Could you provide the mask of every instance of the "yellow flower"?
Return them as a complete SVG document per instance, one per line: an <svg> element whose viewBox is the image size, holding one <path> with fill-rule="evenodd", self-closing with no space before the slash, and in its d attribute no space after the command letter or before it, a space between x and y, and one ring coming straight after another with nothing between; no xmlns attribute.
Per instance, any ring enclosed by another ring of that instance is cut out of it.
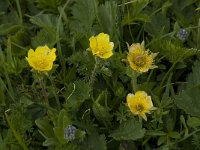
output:
<svg viewBox="0 0 200 150"><path fill-rule="evenodd" d="M31 48L28 52L28 57L26 57L27 60L30 66L33 67L34 70L41 71L48 71L52 69L53 63L54 62L56 58L56 53L55 55L56 50L55 48L51 49L49 49L49 47L45 45L46 46L41 46L37 47L35 51L32 49Z"/></svg>
<svg viewBox="0 0 200 150"><path fill-rule="evenodd" d="M96 36L94 36L90 37L89 42L90 40L90 48L93 54L94 55L99 57L102 58L106 59L112 56L113 54L112 49L113 51L114 43L112 42L110 42L110 38L108 34L101 33Z"/></svg>
<svg viewBox="0 0 200 150"><path fill-rule="evenodd" d="M130 110L134 115L138 115L142 117L143 119L147 121L146 113L150 113L151 110L155 110L157 108L153 107L153 104L151 100L151 97L147 95L147 93L143 91L138 91L134 94L136 95L130 93L130 94L127 95L127 103Z"/></svg>
<svg viewBox="0 0 200 150"><path fill-rule="evenodd" d="M134 70L140 73L145 72L146 72L150 69L153 69L157 67L158 66L154 65L154 59L157 55L157 53L150 53L149 50L145 50L144 46L144 42L141 43L143 44L137 43L133 43L129 48L129 52L127 57L130 67Z"/></svg>

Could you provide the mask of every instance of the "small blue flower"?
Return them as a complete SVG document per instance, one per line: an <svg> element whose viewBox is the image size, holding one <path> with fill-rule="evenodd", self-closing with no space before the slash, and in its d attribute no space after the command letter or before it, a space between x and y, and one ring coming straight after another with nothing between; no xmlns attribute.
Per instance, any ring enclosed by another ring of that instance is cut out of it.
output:
<svg viewBox="0 0 200 150"><path fill-rule="evenodd" d="M183 41L186 40L187 36L188 36L188 32L184 29L180 29L178 33L177 32L177 37L181 40Z"/></svg>
<svg viewBox="0 0 200 150"><path fill-rule="evenodd" d="M64 129L64 139L69 140L70 140L70 141L75 139L76 127L72 126L74 125L70 125Z"/></svg>

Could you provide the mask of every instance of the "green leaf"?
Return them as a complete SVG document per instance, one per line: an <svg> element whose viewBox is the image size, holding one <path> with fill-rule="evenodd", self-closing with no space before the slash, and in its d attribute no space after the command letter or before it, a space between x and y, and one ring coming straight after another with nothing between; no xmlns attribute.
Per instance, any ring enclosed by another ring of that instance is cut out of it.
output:
<svg viewBox="0 0 200 150"><path fill-rule="evenodd" d="M53 129L54 133L60 144L64 144L68 141L64 139L64 129L60 127L54 127Z"/></svg>
<svg viewBox="0 0 200 150"><path fill-rule="evenodd" d="M160 136L157 142L157 145L160 146L162 144L166 142L167 138L166 136Z"/></svg>
<svg viewBox="0 0 200 150"><path fill-rule="evenodd" d="M71 107L74 111L78 111L79 109L79 108L86 99L90 98L90 94L91 88L88 82L87 84L86 82L81 80L79 80L75 81L75 82L68 85L66 91L65 95L66 99L66 103L65 106L67 107Z"/></svg>
<svg viewBox="0 0 200 150"><path fill-rule="evenodd" d="M56 125L56 126L60 127L64 129L66 127L71 124L71 120L68 116L68 115L64 109L62 109L59 114L58 119Z"/></svg>
<svg viewBox="0 0 200 150"><path fill-rule="evenodd" d="M5 106L6 105L5 100L5 96L6 86L3 80L1 78L0 80L0 98L1 96L0 101L0 106Z"/></svg>
<svg viewBox="0 0 200 150"><path fill-rule="evenodd" d="M187 121L188 126L193 127L191 128L196 128L200 126L200 118L194 117L189 117Z"/></svg>
<svg viewBox="0 0 200 150"><path fill-rule="evenodd" d="M37 119L35 122L38 127L42 132L45 137L45 138L49 138L54 137L53 126L51 126L48 120L44 119Z"/></svg>
<svg viewBox="0 0 200 150"><path fill-rule="evenodd" d="M196 86L200 86L200 61L195 61L193 66L192 67L192 74L191 72L187 78L187 88L196 87Z"/></svg>
<svg viewBox="0 0 200 150"><path fill-rule="evenodd" d="M57 145L58 142L56 138L48 138L43 142L43 146L52 146Z"/></svg>
<svg viewBox="0 0 200 150"><path fill-rule="evenodd" d="M113 36L115 32L116 35L115 28L116 23L115 19L116 21L117 9L117 5L115 1L106 1L105 4L100 5L98 9L98 16L99 16L98 18L100 22L100 26L101 25L104 32L107 33L112 36Z"/></svg>
<svg viewBox="0 0 200 150"><path fill-rule="evenodd" d="M12 53L13 55L24 56L27 51L26 50L25 46L27 46L30 42L29 34L28 33L25 29L20 29L22 30L17 31L14 35L10 36L9 39L11 43Z"/></svg>
<svg viewBox="0 0 200 150"><path fill-rule="evenodd" d="M39 15L31 17L30 20L30 22L36 25L41 28L51 28L56 30L57 23L58 19L58 17L52 14L39 14Z"/></svg>
<svg viewBox="0 0 200 150"><path fill-rule="evenodd" d="M64 129L69 125L71 125L71 120L68 116L67 112L63 109L62 109L59 114L57 121L54 128L53 129L54 133L60 144L65 144L65 143L69 141L65 139L64 138Z"/></svg>
<svg viewBox="0 0 200 150"><path fill-rule="evenodd" d="M38 7L49 10L50 11L57 11L58 7L58 6L62 4L64 0L36 0L37 4Z"/></svg>
<svg viewBox="0 0 200 150"><path fill-rule="evenodd" d="M45 108L42 106L35 103L32 104L27 107L26 113L27 117L33 119L31 120L35 120L44 116L44 114L45 116L47 112L46 108Z"/></svg>
<svg viewBox="0 0 200 150"><path fill-rule="evenodd" d="M175 97L175 102L178 107L184 110L187 114L191 114L191 115L200 117L200 103L199 99L200 95L200 89L199 87L195 87L193 88L187 89L182 91L179 95Z"/></svg>
<svg viewBox="0 0 200 150"><path fill-rule="evenodd" d="M126 14L125 15L122 21L123 26L124 25L128 25L135 21L149 22L150 18L149 15L144 13L143 10L148 4L149 2L149 0L137 0L133 1L131 6L130 7L130 8Z"/></svg>
<svg viewBox="0 0 200 150"><path fill-rule="evenodd" d="M14 125L13 120L10 120L10 118L5 112L5 116L9 127L12 132L18 143L21 147L22 148L24 149L22 150L28 150L28 148L25 142L23 137L22 136L17 130L17 128L15 128L15 123ZM19 119L18 122L19 120L22 121L21 118L17 118Z"/></svg>
<svg viewBox="0 0 200 150"><path fill-rule="evenodd" d="M171 1L173 2L172 5L173 3L173 8L177 10L178 11L182 10L190 5L191 5L196 2L192 0L183 0L185 1L179 0L175 0L177 1Z"/></svg>
<svg viewBox="0 0 200 150"><path fill-rule="evenodd" d="M168 59L171 63L184 62L186 59L199 53L199 50L191 48L186 48L179 45L177 43L165 40L157 40L157 42L155 43L153 48L152 49L157 52L158 52L166 57L166 59Z"/></svg>
<svg viewBox="0 0 200 150"><path fill-rule="evenodd" d="M86 36L87 35L91 34L92 28L92 26L97 14L97 9L98 1L96 0L83 0L85 1L80 0L76 0L76 2L72 8L72 19L70 23L70 28L72 29L73 33L79 34L81 33Z"/></svg>
<svg viewBox="0 0 200 150"><path fill-rule="evenodd" d="M42 46L46 45L50 47L51 48L55 45L57 41L56 40L56 35L55 37L56 31L48 28L44 28L46 29L41 29L43 30L38 31L36 36L32 38L31 43L33 47L33 48L37 48L38 46Z"/></svg>
<svg viewBox="0 0 200 150"><path fill-rule="evenodd" d="M149 33L150 35L155 36L161 35L169 32L170 27L170 23L168 18L164 15L160 13L155 15L151 18L151 22L150 22L146 24L145 25L145 31Z"/></svg>
<svg viewBox="0 0 200 150"><path fill-rule="evenodd" d="M15 25L11 23L7 23L5 24L1 24L0 27L0 35L3 36L1 35L6 35L14 33L24 27L21 25Z"/></svg>
<svg viewBox="0 0 200 150"><path fill-rule="evenodd" d="M101 105L97 102L94 102L92 109L94 114L98 121L106 126L106 127L111 126L111 118L110 120L111 116L106 108Z"/></svg>
<svg viewBox="0 0 200 150"><path fill-rule="evenodd" d="M162 131L151 130L147 130L145 134L145 135L152 136L162 136L166 135L166 133Z"/></svg>
<svg viewBox="0 0 200 150"><path fill-rule="evenodd" d="M129 119L129 120L120 125L119 128L114 131L110 134L110 137L112 137L116 140L136 140L144 137L145 131L145 130L146 129L142 128L142 124L136 121L134 120L136 119Z"/></svg>
<svg viewBox="0 0 200 150"><path fill-rule="evenodd" d="M190 73L187 79L187 84L184 90L180 92L180 94L179 95L175 97L175 102L177 106L185 111L185 112L194 116L196 116L200 117L200 103L199 99L200 93L200 61L196 61L194 64L194 66L192 68L192 73Z"/></svg>
<svg viewBox="0 0 200 150"><path fill-rule="evenodd" d="M101 134L103 135L100 135L94 131L92 134L90 134L87 140L87 148L83 150L89 150L87 149L94 150L107 150L106 144L106 140L105 135Z"/></svg>
<svg viewBox="0 0 200 150"><path fill-rule="evenodd" d="M169 132L167 135L172 138L176 139L180 138L180 134L178 132L172 131L173 132Z"/></svg>

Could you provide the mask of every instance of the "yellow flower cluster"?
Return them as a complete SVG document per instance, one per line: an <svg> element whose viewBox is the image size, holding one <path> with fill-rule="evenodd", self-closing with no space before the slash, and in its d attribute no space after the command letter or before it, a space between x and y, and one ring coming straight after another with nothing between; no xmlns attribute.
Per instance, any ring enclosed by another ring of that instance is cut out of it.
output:
<svg viewBox="0 0 200 150"><path fill-rule="evenodd" d="M131 112L135 115L139 115L140 116L145 120L147 121L146 113L150 113L151 110L155 110L157 108L153 107L153 104L151 100L151 97L147 95L147 93L143 91L137 91L135 94L135 95L131 93L127 95L127 101L128 107L129 107Z"/></svg>
<svg viewBox="0 0 200 150"><path fill-rule="evenodd" d="M157 55L157 53L150 53L149 50L145 50L144 45L144 41L142 44L138 43L133 43L129 48L129 52L127 57L130 67L137 72L141 73L146 72L150 69L153 69L157 67L158 66L154 65L154 59Z"/></svg>
<svg viewBox="0 0 200 150"><path fill-rule="evenodd" d="M145 49L144 44L144 42L140 43L134 43L130 46L128 47L129 51L127 58L129 64L131 68L135 71L139 73L143 73L148 71L149 69L153 69L157 67L158 66L154 65L154 60L157 55L157 53L150 53L150 51ZM151 100L151 97L147 95L147 93L143 91L138 91L134 94L128 94L127 99L127 103L129 108L134 115L137 115L141 117L145 120L147 120L146 113L150 113L151 110L155 110L157 108L153 107L153 104Z"/></svg>
<svg viewBox="0 0 200 150"><path fill-rule="evenodd" d="M55 55L56 50L55 48L51 49L49 49L49 47L45 45L46 46L43 46L37 47L35 51L32 49L31 48L28 52L28 57L26 57L27 60L30 66L35 70L43 72L46 71L50 71L52 69L53 63L54 62L56 58L56 53Z"/></svg>
<svg viewBox="0 0 200 150"><path fill-rule="evenodd" d="M150 69L152 69L158 67L154 65L154 58L156 57L157 53L150 53L149 49L145 51L144 42L140 43L134 43L130 46L128 47L129 51L128 56L127 54L127 59L131 68L137 72L141 73L146 72ZM46 46L41 46L37 47L35 51L31 48L28 52L28 57L26 58L30 66L35 70L43 72L52 70L53 62L54 62L56 58L56 53L55 55L56 50L55 48L51 49L48 46L44 45ZM136 91L135 95L131 93L127 95L127 103L130 110L134 115L138 115L142 117L143 119L147 120L146 113L150 113L151 111L155 109L151 100L151 97L147 95L147 93L143 91ZM101 33L96 36L94 36L90 37L89 42L90 40L90 51L91 49L93 55L101 58L106 59L112 56L113 55L113 51L114 43L110 42L110 38L108 34Z"/></svg>

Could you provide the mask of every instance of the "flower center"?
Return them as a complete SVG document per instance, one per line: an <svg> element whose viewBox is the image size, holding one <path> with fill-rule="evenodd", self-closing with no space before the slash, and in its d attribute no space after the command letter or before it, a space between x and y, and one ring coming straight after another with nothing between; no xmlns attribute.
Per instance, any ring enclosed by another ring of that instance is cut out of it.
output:
<svg viewBox="0 0 200 150"><path fill-rule="evenodd" d="M107 49L106 50L107 47L103 45L99 46L98 47L98 54L100 55L104 55L106 53Z"/></svg>
<svg viewBox="0 0 200 150"><path fill-rule="evenodd" d="M133 60L136 65L140 67L144 65L145 63L145 56L143 55L139 55L135 57L134 60Z"/></svg>
<svg viewBox="0 0 200 150"><path fill-rule="evenodd" d="M143 105L139 104L136 105L136 110L140 112L142 112L144 109Z"/></svg>

